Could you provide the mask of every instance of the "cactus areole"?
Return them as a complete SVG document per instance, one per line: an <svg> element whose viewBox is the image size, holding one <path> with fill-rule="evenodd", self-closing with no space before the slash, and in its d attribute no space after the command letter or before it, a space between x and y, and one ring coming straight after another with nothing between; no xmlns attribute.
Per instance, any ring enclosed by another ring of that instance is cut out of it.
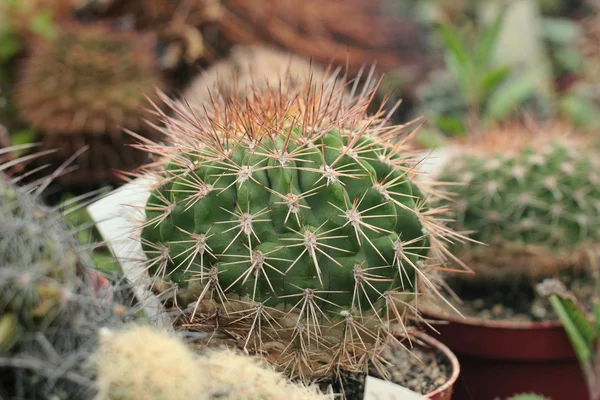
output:
<svg viewBox="0 0 600 400"><path fill-rule="evenodd" d="M415 161L406 151L404 126L385 126L385 117L365 115L370 95L353 96L342 83L331 80L318 85L258 93L244 101L216 99L210 111L174 105L178 118L166 118L167 145L147 145L147 149L169 159L160 176L160 183L147 201L142 243L149 260L149 270L154 277L176 283L182 290L196 291L194 314L209 300L248 325L245 335L246 346L255 336L259 342L277 341L286 334L306 354L324 344L346 364L361 364L355 348L384 342L391 322L401 322L411 308L406 306L414 296L416 276L425 276L419 269L439 262L445 232L436 224L435 211L427 208L425 196L413 181Z"/></svg>

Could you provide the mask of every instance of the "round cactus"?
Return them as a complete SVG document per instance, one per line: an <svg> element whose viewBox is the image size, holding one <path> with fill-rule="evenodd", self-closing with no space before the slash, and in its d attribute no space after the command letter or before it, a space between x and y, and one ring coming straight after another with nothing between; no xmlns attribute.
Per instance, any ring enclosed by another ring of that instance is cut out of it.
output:
<svg viewBox="0 0 600 400"><path fill-rule="evenodd" d="M444 256L444 239L454 234L440 226L436 216L439 210L427 208L427 197L414 180L416 161L407 150L405 126L386 126L383 115L366 116L366 110L373 92L366 90L359 96L347 93L345 83L330 79L315 85L281 85L287 89L259 91L242 102L235 99L218 100L207 113L195 113L181 104L176 106L178 118L166 118L167 144L144 146L169 161L161 172L158 184L147 202L142 241L151 274L158 279L169 280L181 287L181 298L192 299L192 321L239 333L245 349L278 355L272 359L295 375L322 373L341 367L365 371L369 360L377 358L379 347L392 336L392 326L412 314L413 306L407 306L416 293L415 277L425 275L419 270L439 264Z"/></svg>
<svg viewBox="0 0 600 400"><path fill-rule="evenodd" d="M582 138L568 132L563 126L529 128L519 125L490 131L482 139L471 139L469 144L457 147L443 169L439 179L456 183L451 190L456 194L457 230L473 231L471 238L491 246L474 246L464 249L461 259L479 272L474 278L505 277L511 279L517 276L540 277L553 275L563 268L582 267L586 264L586 252L600 240L600 180L598 158Z"/></svg>
<svg viewBox="0 0 600 400"><path fill-rule="evenodd" d="M84 368L82 361L94 351L96 331L103 323L112 326L121 322L123 307L113 302L109 282L100 276L93 268L83 249L68 228L61 213L42 204L35 192L31 194L31 188L19 188L6 175L0 175L0 293L0 385L3 389L2 394L12 398L11 394L25 398L85 398L93 392L92 377Z"/></svg>
<svg viewBox="0 0 600 400"><path fill-rule="evenodd" d="M40 40L35 42L25 63L18 86L16 100L24 118L33 125L49 135L81 134L82 132L101 135L108 133L120 133L122 128L139 129L144 121L139 107L149 105L146 96L154 98L155 87L164 87L157 69L153 43L150 38L133 32L117 31L101 24L87 25L72 24L62 27L53 39Z"/></svg>

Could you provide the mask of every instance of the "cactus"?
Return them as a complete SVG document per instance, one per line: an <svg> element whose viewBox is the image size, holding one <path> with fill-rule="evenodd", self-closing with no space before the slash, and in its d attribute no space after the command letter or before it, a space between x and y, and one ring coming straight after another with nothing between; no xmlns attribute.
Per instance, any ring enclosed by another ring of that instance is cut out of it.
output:
<svg viewBox="0 0 600 400"><path fill-rule="evenodd" d="M535 394L518 394L520 395L513 396L506 400L549 400L549 399L543 396Z"/></svg>
<svg viewBox="0 0 600 400"><path fill-rule="evenodd" d="M83 249L77 242L65 223L62 214L43 205L39 200L39 193L47 183L36 189L17 187L8 176L0 175L0 292L0 385L7 393L0 393L11 398L11 393L22 398L86 398L92 391L92 377L83 366L83 360L93 352L97 328L102 324L110 326L120 324L125 308L113 302L107 280L100 277L94 270ZM5 169L15 162L11 162L0 168Z"/></svg>
<svg viewBox="0 0 600 400"><path fill-rule="evenodd" d="M210 104L210 98L219 84L221 93L230 93L233 88L240 90L239 97L245 97L246 92L260 88L277 90L281 82L287 81L281 77L291 78L295 82L305 82L311 80L317 83L325 80L326 72L307 59L269 47L255 45L253 46L237 46L232 49L228 58L216 63L209 69L192 81L183 94L184 98L191 104L201 106L205 104Z"/></svg>
<svg viewBox="0 0 600 400"><path fill-rule="evenodd" d="M202 389L208 377L198 369L196 359L192 352L182 343L172 338L166 333L159 332L145 326L135 326L121 332L114 332L105 329L101 330L100 343L95 362L98 374L96 400L121 399L131 400L138 399L158 400L199 399L202 393Z"/></svg>
<svg viewBox="0 0 600 400"><path fill-rule="evenodd" d="M282 376L261 363L256 359L228 350L213 351L198 357L179 340L164 332L160 332L145 326L136 326L121 332L103 331L96 361L98 372L98 394L95 400L122 399L174 400L181 399L223 399L240 400L244 399L301 400L325 400L331 398L321 393L314 387L305 387L287 382Z"/></svg>
<svg viewBox="0 0 600 400"><path fill-rule="evenodd" d="M154 87L164 87L156 68L156 58L151 38L132 32L116 31L108 26L98 24L90 25L72 24L63 26L54 39L37 41L32 47L21 74L16 99L23 116L28 122L48 135L76 135L84 132L99 135L110 133L120 133L122 128L139 129L144 121L138 108L149 104L145 96L154 97Z"/></svg>
<svg viewBox="0 0 600 400"><path fill-rule="evenodd" d="M422 269L436 267L446 257L445 240L457 240L461 237L444 228L436 216L443 211L426 206L431 195L415 181L415 158L408 152L406 126L386 126L385 114L367 115L366 110L373 92L347 93L347 83L332 78L317 86L282 83L281 88L240 100L215 96L213 108L199 115L180 103L173 104L178 118L166 118L166 144L143 144L144 149L163 156L166 165L156 174L158 182L145 206L146 219L141 238L148 260L148 270L158 281L168 280L178 286L181 301L191 301L188 324L235 334L241 346L252 353L268 353L271 360L294 376L309 378L344 369L365 372L369 361L377 361L380 348L394 338L394 328L414 313L415 279L428 283Z"/></svg>
<svg viewBox="0 0 600 400"><path fill-rule="evenodd" d="M587 251L599 241L600 205L600 180L597 157L583 138L569 132L567 127L557 125L528 127L520 124L489 131L482 139L474 138L467 144L458 147L446 163L440 179L458 184L451 189L456 196L456 229L474 232L472 238L491 246L466 247L461 250L461 259L478 273L473 278L486 280L492 277L499 280L538 279L585 268L588 263Z"/></svg>

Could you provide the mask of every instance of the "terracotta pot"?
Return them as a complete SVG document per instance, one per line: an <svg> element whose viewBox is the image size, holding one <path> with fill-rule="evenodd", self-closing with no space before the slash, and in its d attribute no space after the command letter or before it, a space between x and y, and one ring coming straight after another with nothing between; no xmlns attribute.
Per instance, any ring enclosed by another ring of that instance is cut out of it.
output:
<svg viewBox="0 0 600 400"><path fill-rule="evenodd" d="M458 357L461 367L461 377L455 385L453 400L487 400L504 399L517 393L534 392L556 400L586 399L589 397L585 381L574 351L560 322L541 322L537 323L494 321L488 321L475 318L465 318L454 315L445 315L427 309L424 316L434 320L444 321L433 325L440 334L432 333L450 348Z"/></svg>

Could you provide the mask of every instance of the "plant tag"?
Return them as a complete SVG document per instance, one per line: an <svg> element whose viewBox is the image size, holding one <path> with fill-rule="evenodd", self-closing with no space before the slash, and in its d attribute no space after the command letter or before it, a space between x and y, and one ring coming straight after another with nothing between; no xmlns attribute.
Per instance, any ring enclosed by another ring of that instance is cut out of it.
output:
<svg viewBox="0 0 600 400"><path fill-rule="evenodd" d="M371 376L367 376L365 382L365 391L363 400L423 400L427 398L417 393L393 383L377 378Z"/></svg>
<svg viewBox="0 0 600 400"><path fill-rule="evenodd" d="M120 265L125 276L133 286L135 294L149 319L157 326L161 328L172 330L164 309L158 297L149 290L151 279L144 265L146 258L141 246L139 227L144 220L145 216L143 209L150 194L149 188L155 183L150 179L141 177L117 189L88 207L87 210L110 250Z"/></svg>

